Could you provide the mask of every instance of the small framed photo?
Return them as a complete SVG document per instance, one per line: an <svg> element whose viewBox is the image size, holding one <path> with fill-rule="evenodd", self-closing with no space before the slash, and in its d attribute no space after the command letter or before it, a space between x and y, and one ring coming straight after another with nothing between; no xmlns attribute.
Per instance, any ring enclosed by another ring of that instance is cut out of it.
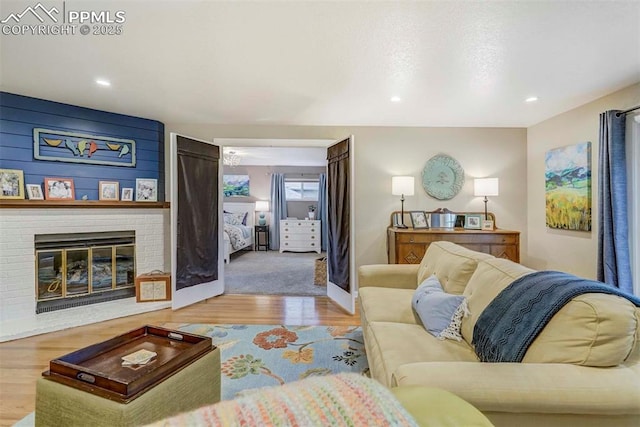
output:
<svg viewBox="0 0 640 427"><path fill-rule="evenodd" d="M135 199L136 201L151 202L156 202L158 197L157 190L157 179L138 178L136 181L136 192Z"/></svg>
<svg viewBox="0 0 640 427"><path fill-rule="evenodd" d="M0 199L24 199L24 175L22 170L4 169L0 169Z"/></svg>
<svg viewBox="0 0 640 427"><path fill-rule="evenodd" d="M494 224L493 220L483 220L482 223L482 230L494 231Z"/></svg>
<svg viewBox="0 0 640 427"><path fill-rule="evenodd" d="M412 211L410 212L410 216L412 223L412 227L415 229L425 229L429 228L429 226L426 215L424 211Z"/></svg>
<svg viewBox="0 0 640 427"><path fill-rule="evenodd" d="M465 221L464 228L467 229L481 229L482 223L482 214L466 214L465 217Z"/></svg>
<svg viewBox="0 0 640 427"><path fill-rule="evenodd" d="M392 226L395 227L396 227L402 224L401 218L401 214L399 213L393 213L392 218Z"/></svg>
<svg viewBox="0 0 640 427"><path fill-rule="evenodd" d="M115 181L99 181L99 200L104 201L119 201L119 183Z"/></svg>
<svg viewBox="0 0 640 427"><path fill-rule="evenodd" d="M44 178L44 182L45 200L75 200L75 193L74 182L72 178L59 178Z"/></svg>
<svg viewBox="0 0 640 427"><path fill-rule="evenodd" d="M41 186L38 184L27 184L26 187L28 199L33 200L44 200L44 197Z"/></svg>
<svg viewBox="0 0 640 427"><path fill-rule="evenodd" d="M121 197L121 201L133 201L133 188L122 188Z"/></svg>

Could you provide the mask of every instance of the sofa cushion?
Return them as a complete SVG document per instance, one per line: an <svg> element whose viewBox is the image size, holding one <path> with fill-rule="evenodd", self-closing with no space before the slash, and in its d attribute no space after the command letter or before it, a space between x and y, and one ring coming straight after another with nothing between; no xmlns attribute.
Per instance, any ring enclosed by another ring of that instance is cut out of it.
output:
<svg viewBox="0 0 640 427"><path fill-rule="evenodd" d="M533 342L524 357L523 363L571 363L580 365L602 367L619 365L629 357L637 345L640 329L635 306L626 299L612 295L589 293L574 298L555 314ZM468 343L472 343L473 331L477 319L490 302L495 297L514 280L534 271L505 259L494 259L481 262L465 289L470 315L462 320L462 335Z"/></svg>
<svg viewBox="0 0 640 427"><path fill-rule="evenodd" d="M452 322L454 314L463 303L465 298L463 296L450 294L444 292L440 283L435 275L433 275L423 281L416 290L412 298L412 307L418 315L425 329L435 337L443 339L452 335L442 335Z"/></svg>
<svg viewBox="0 0 640 427"><path fill-rule="evenodd" d="M359 289L360 312L361 320L363 325L368 322L377 321L392 322L414 324L419 323L420 320L412 308L411 302L415 289L399 289L379 287L366 287Z"/></svg>
<svg viewBox="0 0 640 427"><path fill-rule="evenodd" d="M494 258L491 255L470 250L450 242L441 241L430 244L420 265L417 278L417 284L419 284L435 273L445 292L452 294L462 294L479 261Z"/></svg>
<svg viewBox="0 0 640 427"><path fill-rule="evenodd" d="M461 330L463 338L471 345L473 337L473 330L478 318L482 312L495 297L506 287L516 279L524 275L534 271L514 262L504 259L498 258L494 258L489 260L485 260L479 263L476 270L469 281L463 295L467 298L467 302L469 313L463 320Z"/></svg>
<svg viewBox="0 0 640 427"><path fill-rule="evenodd" d="M369 322L364 333L368 362L372 373L372 377L377 379L387 386L391 386L392 375L398 367L408 363L446 361L478 361L473 349L464 341L440 340L427 332L422 325L415 325L387 322Z"/></svg>

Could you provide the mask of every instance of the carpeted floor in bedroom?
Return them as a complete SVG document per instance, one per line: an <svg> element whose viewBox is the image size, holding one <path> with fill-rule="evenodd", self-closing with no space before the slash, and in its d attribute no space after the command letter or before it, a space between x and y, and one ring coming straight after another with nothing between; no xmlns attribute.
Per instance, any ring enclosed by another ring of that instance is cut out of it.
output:
<svg viewBox="0 0 640 427"><path fill-rule="evenodd" d="M231 262L225 265L225 294L251 294L305 296L319 296L326 295L326 287L314 285L315 260L324 256L315 252L307 253L297 253L273 251L242 251L231 255Z"/></svg>

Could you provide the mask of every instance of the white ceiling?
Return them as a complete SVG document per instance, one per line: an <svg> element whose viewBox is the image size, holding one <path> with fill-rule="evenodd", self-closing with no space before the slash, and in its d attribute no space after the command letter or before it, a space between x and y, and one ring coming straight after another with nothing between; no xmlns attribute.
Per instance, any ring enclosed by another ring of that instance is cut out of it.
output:
<svg viewBox="0 0 640 427"><path fill-rule="evenodd" d="M640 81L640 1L397 1L393 2L263 1L98 1L66 0L66 10L123 11L127 14L122 35L0 35L0 88L5 91L175 123L323 125L452 126L525 127ZM1 0L0 20L36 4L38 0L20 1ZM99 77L111 80L111 88L98 87L93 81ZM62 1L42 0L43 5L62 7ZM540 101L525 104L525 98L536 95ZM22 23L37 23L33 17L24 16ZM391 96L401 96L402 102L390 103Z"/></svg>
<svg viewBox="0 0 640 427"><path fill-rule="evenodd" d="M223 150L225 154L232 152L239 156L240 160L240 165L245 166L326 166L327 149L316 147L272 147L264 146L242 147L229 147L225 146ZM304 143L304 141L299 142Z"/></svg>

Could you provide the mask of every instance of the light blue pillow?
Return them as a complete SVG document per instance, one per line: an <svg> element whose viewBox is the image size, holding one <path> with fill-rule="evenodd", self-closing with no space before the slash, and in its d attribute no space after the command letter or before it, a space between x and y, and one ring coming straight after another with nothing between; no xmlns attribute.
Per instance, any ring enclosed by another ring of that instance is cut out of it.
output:
<svg viewBox="0 0 640 427"><path fill-rule="evenodd" d="M439 338L449 337L447 336L441 336L442 332L449 327L453 320L454 315L459 307L463 307L465 300L464 296L445 293L437 277L432 275L421 283L414 293L412 300L412 306L418 315L426 330L433 335Z"/></svg>

